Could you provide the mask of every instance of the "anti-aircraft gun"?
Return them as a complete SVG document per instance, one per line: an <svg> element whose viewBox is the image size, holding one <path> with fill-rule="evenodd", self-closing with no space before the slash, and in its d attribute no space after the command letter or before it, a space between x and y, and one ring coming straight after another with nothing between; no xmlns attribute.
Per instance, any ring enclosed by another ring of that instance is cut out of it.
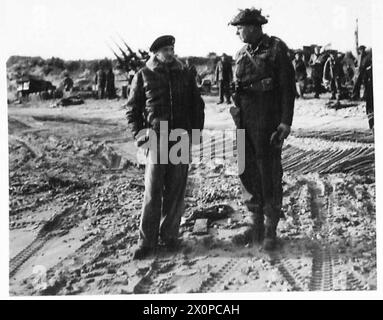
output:
<svg viewBox="0 0 383 320"><path fill-rule="evenodd" d="M112 40L117 49L116 51L110 46L108 45L113 54L117 60L117 68L123 72L125 80L121 80L127 84L122 85L122 96L126 97L128 93L128 88L130 85L135 73L144 66L146 62L150 57L149 53L147 51L138 49L138 52L133 51L126 41L120 37L120 39L123 45L118 44L116 41ZM119 54L116 52L117 50Z"/></svg>
<svg viewBox="0 0 383 320"><path fill-rule="evenodd" d="M138 53L132 50L130 46L121 38L122 43L125 47L125 49L115 41L113 40L114 45L116 46L120 54L117 54L115 50L109 46L110 50L112 51L118 62L118 69L125 71L126 74L130 74L133 70L134 73L144 66L146 62L150 57L148 52L138 49Z"/></svg>

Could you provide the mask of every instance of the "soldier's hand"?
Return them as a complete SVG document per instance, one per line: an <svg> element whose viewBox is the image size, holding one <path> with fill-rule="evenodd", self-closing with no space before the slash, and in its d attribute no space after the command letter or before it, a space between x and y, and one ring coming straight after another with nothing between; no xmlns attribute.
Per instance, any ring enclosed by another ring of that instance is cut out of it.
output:
<svg viewBox="0 0 383 320"><path fill-rule="evenodd" d="M235 85L235 90L238 94L239 93L243 91L243 84L241 82L237 81L234 85Z"/></svg>
<svg viewBox="0 0 383 320"><path fill-rule="evenodd" d="M352 92L352 98L351 99L355 101L361 100L360 99L360 95L359 94L354 92L353 94Z"/></svg>
<svg viewBox="0 0 383 320"><path fill-rule="evenodd" d="M279 138L278 131L274 131L276 132L273 132L270 138L270 145L275 147L277 148L281 148L282 146L283 141L279 140Z"/></svg>
<svg viewBox="0 0 383 320"><path fill-rule="evenodd" d="M142 134L142 135L137 136L135 140L135 146L139 148L140 147L144 145L149 139L150 138L146 135Z"/></svg>
<svg viewBox="0 0 383 320"><path fill-rule="evenodd" d="M291 127L289 125L282 123L278 126L277 131L279 135L279 140L283 140L287 138L289 136L291 129Z"/></svg>

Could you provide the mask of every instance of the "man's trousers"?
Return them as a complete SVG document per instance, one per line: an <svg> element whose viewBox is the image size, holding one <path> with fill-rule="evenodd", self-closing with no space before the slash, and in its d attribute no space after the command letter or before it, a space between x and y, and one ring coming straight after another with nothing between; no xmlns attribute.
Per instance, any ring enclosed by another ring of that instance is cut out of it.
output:
<svg viewBox="0 0 383 320"><path fill-rule="evenodd" d="M140 238L139 245L152 248L156 246L159 238L165 243L178 238L180 222L185 209L184 201L188 171L188 164L157 164L147 163L145 171L145 189L143 205L140 226Z"/></svg>

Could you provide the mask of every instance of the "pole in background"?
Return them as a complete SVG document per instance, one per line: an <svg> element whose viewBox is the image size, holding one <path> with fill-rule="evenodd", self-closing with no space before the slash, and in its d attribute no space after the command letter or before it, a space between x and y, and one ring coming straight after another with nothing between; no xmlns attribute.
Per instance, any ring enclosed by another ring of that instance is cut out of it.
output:
<svg viewBox="0 0 383 320"><path fill-rule="evenodd" d="M356 19L355 37L356 54L357 57L358 55L359 39L358 30L358 19Z"/></svg>

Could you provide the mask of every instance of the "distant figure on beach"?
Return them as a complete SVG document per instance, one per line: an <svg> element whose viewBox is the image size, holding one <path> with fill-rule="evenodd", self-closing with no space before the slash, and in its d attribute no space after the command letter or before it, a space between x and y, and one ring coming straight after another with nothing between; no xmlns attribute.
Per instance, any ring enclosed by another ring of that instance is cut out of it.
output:
<svg viewBox="0 0 383 320"><path fill-rule="evenodd" d="M307 77L306 65L303 59L303 55L302 51L297 51L295 54L295 59L293 60L293 64L295 72L296 88L297 93L297 97L302 98L303 98L305 90L305 85Z"/></svg>
<svg viewBox="0 0 383 320"><path fill-rule="evenodd" d="M230 94L230 83L232 82L233 76L232 66L226 54L223 54L218 63L216 67L215 75L215 79L219 87L219 100L218 104L222 104L224 101L224 96L226 99L226 103L229 104L231 103Z"/></svg>
<svg viewBox="0 0 383 320"><path fill-rule="evenodd" d="M96 73L95 82L97 90L98 99L104 99L105 95L106 77L106 75L103 69L100 67Z"/></svg>
<svg viewBox="0 0 383 320"><path fill-rule="evenodd" d="M106 75L106 96L108 99L112 99L115 98L116 94L115 85L115 77L112 68L109 68L108 72Z"/></svg>

